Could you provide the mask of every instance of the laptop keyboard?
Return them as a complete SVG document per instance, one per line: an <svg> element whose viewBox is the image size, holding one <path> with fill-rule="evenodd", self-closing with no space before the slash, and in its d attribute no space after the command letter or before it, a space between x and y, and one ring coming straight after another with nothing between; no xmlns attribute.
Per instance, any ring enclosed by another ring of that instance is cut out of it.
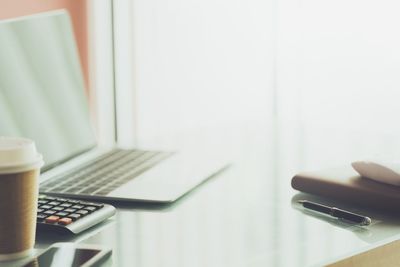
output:
<svg viewBox="0 0 400 267"><path fill-rule="evenodd" d="M40 186L40 191L44 193L76 194L80 195L95 195L104 196L112 191L128 182L166 158L172 153L148 151L116 149L97 159L87 164L53 178Z"/></svg>

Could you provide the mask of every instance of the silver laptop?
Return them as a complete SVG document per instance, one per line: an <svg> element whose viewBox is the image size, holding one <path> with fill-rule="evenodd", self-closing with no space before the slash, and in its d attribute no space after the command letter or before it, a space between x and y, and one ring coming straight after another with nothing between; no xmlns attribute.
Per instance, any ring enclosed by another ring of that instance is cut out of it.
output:
<svg viewBox="0 0 400 267"><path fill-rule="evenodd" d="M0 135L29 137L35 141L39 151L43 154L45 161L40 180L40 192L60 196L104 200L139 201L168 203L174 201L220 170L223 165L216 159L212 159L213 153L196 151L184 152L149 151L98 146L90 120L89 107L70 19L66 12L62 11L19 18L0 22Z"/></svg>

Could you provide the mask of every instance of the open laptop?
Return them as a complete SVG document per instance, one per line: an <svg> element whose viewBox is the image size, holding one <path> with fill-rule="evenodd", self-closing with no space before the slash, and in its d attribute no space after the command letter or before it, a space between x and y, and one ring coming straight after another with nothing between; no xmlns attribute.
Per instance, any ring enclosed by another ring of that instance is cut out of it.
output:
<svg viewBox="0 0 400 267"><path fill-rule="evenodd" d="M0 135L29 137L34 140L45 161L40 180L40 192L60 196L104 200L140 201L166 203L174 201L220 170L223 164L212 158L213 153L201 153L197 151L174 153L158 151L147 151L116 148L118 147L105 148L98 146L90 121L88 102L86 97L82 73L69 16L64 10L13 19L0 22Z"/></svg>

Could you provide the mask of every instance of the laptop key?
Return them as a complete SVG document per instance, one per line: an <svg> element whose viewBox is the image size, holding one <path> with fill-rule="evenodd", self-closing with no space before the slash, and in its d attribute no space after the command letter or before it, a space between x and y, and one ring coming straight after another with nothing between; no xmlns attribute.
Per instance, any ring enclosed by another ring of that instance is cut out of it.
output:
<svg viewBox="0 0 400 267"><path fill-rule="evenodd" d="M73 194L82 189L81 188L80 186L75 186L73 187L67 188L60 191L61 192L63 192Z"/></svg>
<svg viewBox="0 0 400 267"><path fill-rule="evenodd" d="M108 195L111 191L106 189L104 190L103 190L95 192L95 195L104 196Z"/></svg>

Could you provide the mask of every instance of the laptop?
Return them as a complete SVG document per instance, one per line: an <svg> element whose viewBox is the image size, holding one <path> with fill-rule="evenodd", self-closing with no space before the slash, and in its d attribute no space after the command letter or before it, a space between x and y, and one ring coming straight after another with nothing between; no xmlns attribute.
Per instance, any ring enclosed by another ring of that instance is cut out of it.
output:
<svg viewBox="0 0 400 267"><path fill-rule="evenodd" d="M176 152L154 151L120 148L116 146L103 147L97 143L90 118L88 100L70 19L67 11L55 11L0 22L0 135L9 136L21 136L33 139L44 158L46 164L42 169L40 180L40 192L50 195L98 200L170 203L176 200L218 172L225 165L210 150L201 152L196 150Z"/></svg>

